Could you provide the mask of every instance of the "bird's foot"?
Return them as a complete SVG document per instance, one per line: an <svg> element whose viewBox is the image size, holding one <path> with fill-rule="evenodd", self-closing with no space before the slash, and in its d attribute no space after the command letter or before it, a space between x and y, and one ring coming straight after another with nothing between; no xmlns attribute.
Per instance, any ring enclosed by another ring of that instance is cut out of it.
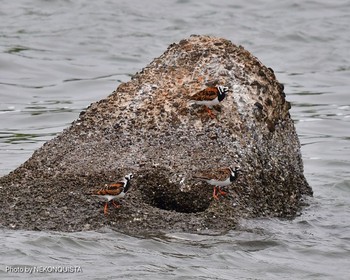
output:
<svg viewBox="0 0 350 280"><path fill-rule="evenodd" d="M210 118L214 119L218 118L217 117L210 108L206 107L206 109Z"/></svg>
<svg viewBox="0 0 350 280"><path fill-rule="evenodd" d="M117 209L121 207L121 205L116 203L113 199L112 201L112 205L113 204L116 209L117 207Z"/></svg>
<svg viewBox="0 0 350 280"><path fill-rule="evenodd" d="M217 200L219 200L217 192L217 188L215 185L213 192L213 198Z"/></svg>
<svg viewBox="0 0 350 280"><path fill-rule="evenodd" d="M224 191L220 188L222 187L218 187L218 191L221 195L226 196L227 194L228 193Z"/></svg>

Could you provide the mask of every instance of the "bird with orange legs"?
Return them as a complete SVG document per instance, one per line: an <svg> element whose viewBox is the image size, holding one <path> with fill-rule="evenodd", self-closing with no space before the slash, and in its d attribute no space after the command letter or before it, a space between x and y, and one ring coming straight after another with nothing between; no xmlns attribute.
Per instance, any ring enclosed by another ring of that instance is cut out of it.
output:
<svg viewBox="0 0 350 280"><path fill-rule="evenodd" d="M100 189L94 190L90 193L89 194L107 199L104 206L104 214L107 215L108 213L108 205L111 200L113 202L112 203L115 208L119 208L121 205L117 203L113 200L119 198L123 198L130 188L130 181L133 177L134 176L130 173L130 174L126 175L123 180L117 182L112 184L105 185L105 187Z"/></svg>
<svg viewBox="0 0 350 280"><path fill-rule="evenodd" d="M211 118L215 118L216 117L214 113L212 112L211 108L216 105L220 104L225 98L227 94L228 90L228 87L221 86L217 86L215 87L208 87L200 91L189 97L190 101L190 104L204 105L208 113Z"/></svg>
<svg viewBox="0 0 350 280"><path fill-rule="evenodd" d="M225 195L226 195L226 192L221 189L222 187L227 186L234 182L237 178L239 170L240 171L239 167L235 167L234 169L230 167L226 168L214 170L211 170L203 172L201 172L201 174L193 176L193 178L199 180L204 181L210 185L214 186L213 193L213 198L217 200L218 200L218 194Z"/></svg>

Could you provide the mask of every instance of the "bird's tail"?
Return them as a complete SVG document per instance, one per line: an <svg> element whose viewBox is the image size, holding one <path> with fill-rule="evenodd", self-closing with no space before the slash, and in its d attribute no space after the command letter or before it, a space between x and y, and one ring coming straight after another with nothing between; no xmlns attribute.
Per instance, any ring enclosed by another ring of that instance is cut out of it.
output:
<svg viewBox="0 0 350 280"><path fill-rule="evenodd" d="M92 190L85 192L84 195L88 195L93 196L94 195L98 195L97 191L93 190L95 191L90 191Z"/></svg>
<svg viewBox="0 0 350 280"><path fill-rule="evenodd" d="M208 178L202 176L198 176L196 175L191 177L194 178L192 179L204 181L208 180Z"/></svg>
<svg viewBox="0 0 350 280"><path fill-rule="evenodd" d="M103 195L107 193L104 193L105 189L101 189L103 188L99 189L89 190L84 193L86 195L93 195L91 196L96 195Z"/></svg>

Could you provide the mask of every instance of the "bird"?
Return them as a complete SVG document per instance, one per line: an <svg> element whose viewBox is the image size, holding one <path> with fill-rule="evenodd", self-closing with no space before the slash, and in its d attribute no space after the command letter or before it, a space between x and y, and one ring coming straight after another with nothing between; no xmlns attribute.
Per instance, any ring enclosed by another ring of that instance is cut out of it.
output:
<svg viewBox="0 0 350 280"><path fill-rule="evenodd" d="M236 166L234 169L230 167L214 170L207 171L203 172L199 175L192 176L194 177L192 178L199 180L204 181L209 184L213 186L214 186L213 195L213 199L218 199L218 192L222 195L226 195L226 192L225 192L220 188L229 185L237 179L238 173L240 170L240 168Z"/></svg>
<svg viewBox="0 0 350 280"><path fill-rule="evenodd" d="M89 194L105 198L107 201L104 206L104 214L107 215L108 213L108 204L111 200L115 208L119 208L121 205L116 203L114 200L116 198L123 198L130 188L130 181L133 177L133 174L130 173L125 176L122 180L112 184L106 184L103 188L95 190L94 190Z"/></svg>
<svg viewBox="0 0 350 280"><path fill-rule="evenodd" d="M224 100L228 91L228 87L221 86L217 86L215 87L208 87L200 91L189 97L190 101L190 104L204 105L205 106L207 111L210 116L210 117L214 118L215 116L211 110L212 107L219 104L220 102Z"/></svg>

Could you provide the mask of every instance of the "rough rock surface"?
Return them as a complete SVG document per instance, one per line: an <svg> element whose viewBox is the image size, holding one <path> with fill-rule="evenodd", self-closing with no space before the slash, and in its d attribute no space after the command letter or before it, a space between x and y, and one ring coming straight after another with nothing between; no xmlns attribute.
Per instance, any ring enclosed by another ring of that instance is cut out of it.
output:
<svg viewBox="0 0 350 280"><path fill-rule="evenodd" d="M304 177L300 146L293 122L289 113L290 103L285 100L284 87L276 79L272 69L266 67L241 46L236 46L228 40L204 36L191 36L190 38L171 45L164 54L154 60L128 82L122 84L107 98L92 104L61 134L45 144L33 154L31 158L14 171L0 179L0 222L2 226L19 229L70 231L93 230L108 226L124 232L134 233L158 231L196 231L217 232L234 228L239 219L260 216L293 217L299 212L303 194L312 195L312 191ZM122 202L123 206L118 209L111 207L107 218L103 213L103 202L86 194L89 190L113 182L131 171L134 175L132 189ZM227 188L229 194L217 201L212 198L213 188L204 182L193 180L192 176L202 170L225 167L239 165L242 170L237 180ZM223 85L229 87L230 91L227 97L213 112L218 116L212 119L202 106L189 105L188 97L210 85Z"/></svg>

